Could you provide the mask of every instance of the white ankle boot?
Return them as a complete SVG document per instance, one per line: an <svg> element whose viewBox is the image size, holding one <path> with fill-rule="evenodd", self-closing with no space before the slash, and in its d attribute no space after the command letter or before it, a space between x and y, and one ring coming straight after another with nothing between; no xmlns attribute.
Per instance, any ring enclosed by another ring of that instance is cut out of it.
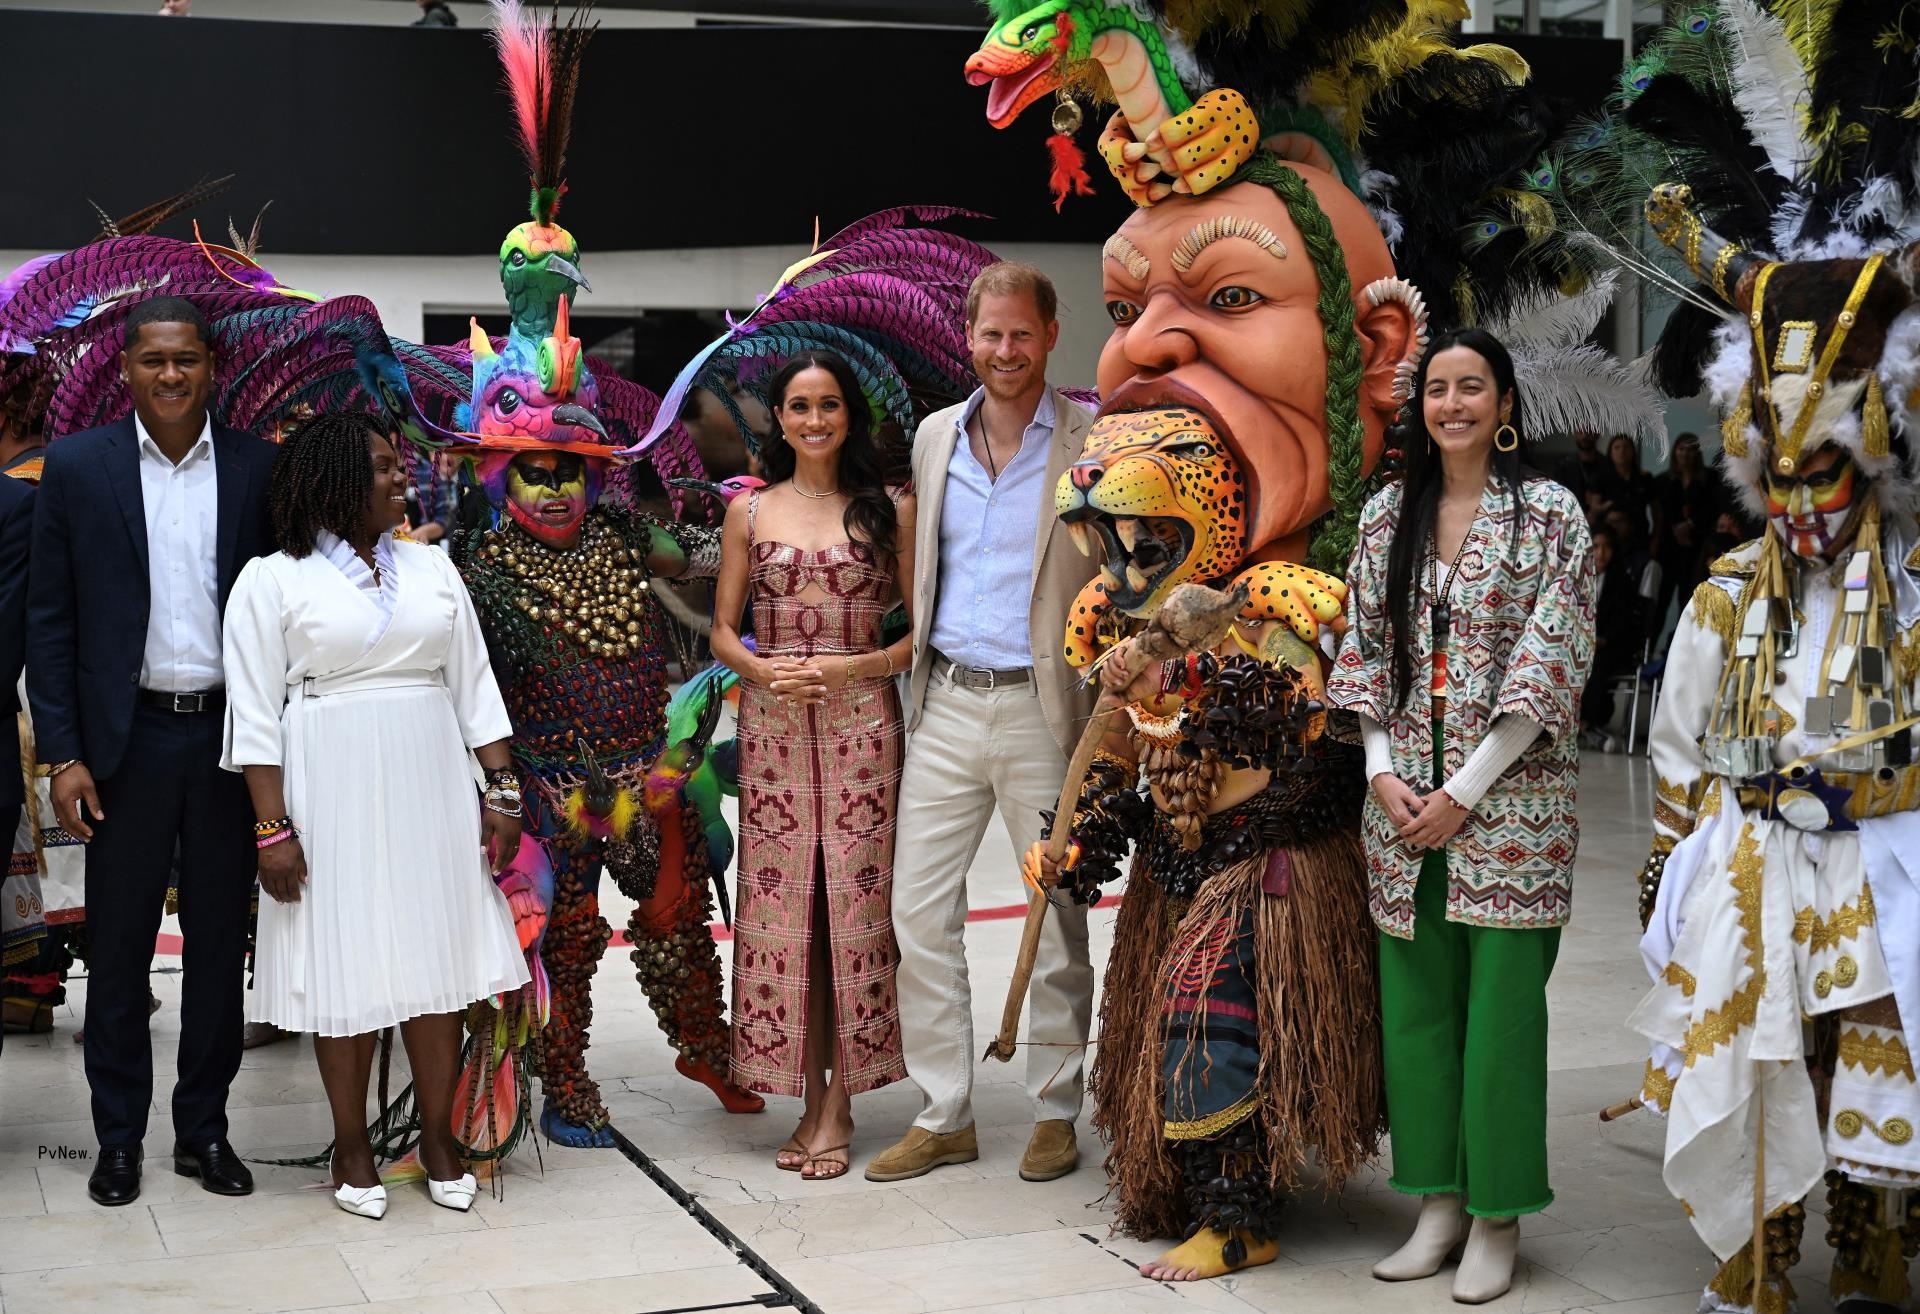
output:
<svg viewBox="0 0 1920 1314"><path fill-rule="evenodd" d="M1474 1217L1453 1286L1453 1300L1466 1304L1481 1304L1492 1300L1507 1292L1511 1285L1519 1237L1519 1220L1513 1217L1499 1218Z"/></svg>
<svg viewBox="0 0 1920 1314"><path fill-rule="evenodd" d="M1397 1282L1426 1278L1435 1274L1460 1245L1467 1232L1467 1220L1458 1194L1440 1193L1425 1196L1412 1234L1403 1246L1377 1263L1371 1271L1378 1280Z"/></svg>

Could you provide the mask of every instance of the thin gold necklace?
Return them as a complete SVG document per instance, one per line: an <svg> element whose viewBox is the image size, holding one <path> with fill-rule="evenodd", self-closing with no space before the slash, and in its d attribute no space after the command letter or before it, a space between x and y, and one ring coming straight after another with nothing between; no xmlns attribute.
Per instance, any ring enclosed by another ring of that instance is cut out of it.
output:
<svg viewBox="0 0 1920 1314"><path fill-rule="evenodd" d="M800 486L796 479L791 479L791 484L795 491L805 497L816 499L823 499L837 495L839 491L837 486L826 491L817 493L808 491Z"/></svg>

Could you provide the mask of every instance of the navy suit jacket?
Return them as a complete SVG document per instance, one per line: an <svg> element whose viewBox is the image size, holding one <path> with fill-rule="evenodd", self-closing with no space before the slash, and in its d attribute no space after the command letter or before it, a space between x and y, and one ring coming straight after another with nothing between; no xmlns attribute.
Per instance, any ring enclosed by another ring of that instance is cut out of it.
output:
<svg viewBox="0 0 1920 1314"><path fill-rule="evenodd" d="M122 762L131 729L150 613L149 556L136 429L131 415L117 423L59 438L48 445L34 512L27 626L28 693L40 762L83 761L97 779L110 778ZM277 448L271 443L216 423L212 433L217 505L217 602L223 613L236 574L249 561L274 550L265 497Z"/></svg>
<svg viewBox="0 0 1920 1314"><path fill-rule="evenodd" d="M0 474L0 814L24 803L24 778L18 767L20 751L17 714L19 710L18 686L25 654L26 600L34 486L26 481ZM11 843L11 834L0 834L0 843Z"/></svg>

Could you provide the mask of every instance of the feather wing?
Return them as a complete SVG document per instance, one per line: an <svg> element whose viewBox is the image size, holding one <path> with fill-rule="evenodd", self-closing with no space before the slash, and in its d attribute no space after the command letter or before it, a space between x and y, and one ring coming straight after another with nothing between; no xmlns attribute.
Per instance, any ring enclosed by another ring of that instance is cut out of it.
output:
<svg viewBox="0 0 1920 1314"><path fill-rule="evenodd" d="M1536 432L1570 433L1584 430L1602 433L1629 433L1664 443L1664 415L1659 396L1639 368L1623 363L1594 345L1569 346L1525 346L1514 349L1515 371L1525 396L1529 426Z"/></svg>

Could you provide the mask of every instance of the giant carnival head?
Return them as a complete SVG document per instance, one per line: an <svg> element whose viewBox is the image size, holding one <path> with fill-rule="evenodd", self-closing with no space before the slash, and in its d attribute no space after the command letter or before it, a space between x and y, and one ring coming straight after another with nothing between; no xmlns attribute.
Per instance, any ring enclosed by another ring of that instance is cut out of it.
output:
<svg viewBox="0 0 1920 1314"><path fill-rule="evenodd" d="M1257 4L991 0L996 23L966 68L970 81L988 87L988 119L1003 128L1043 96L1053 95L1056 199L1073 191L1075 94L1116 104L1097 150L1137 211L1104 243L1101 286L1113 327L1097 368L1101 407L1082 458L1056 491L1056 510L1102 560L1106 597L1119 612L1146 617L1180 582L1221 580L1250 562L1284 559L1342 573L1354 546L1357 519L1427 336L1425 296L1395 271L1412 273L1447 321L1487 319L1527 292L1560 291L1565 272L1556 255L1529 244L1503 183L1536 157L1551 128L1526 85L1526 65L1502 47L1452 48L1444 29L1466 11L1449 0L1421 4L1277 0ZM1483 209L1488 230L1475 250L1462 249L1470 217Z"/></svg>

